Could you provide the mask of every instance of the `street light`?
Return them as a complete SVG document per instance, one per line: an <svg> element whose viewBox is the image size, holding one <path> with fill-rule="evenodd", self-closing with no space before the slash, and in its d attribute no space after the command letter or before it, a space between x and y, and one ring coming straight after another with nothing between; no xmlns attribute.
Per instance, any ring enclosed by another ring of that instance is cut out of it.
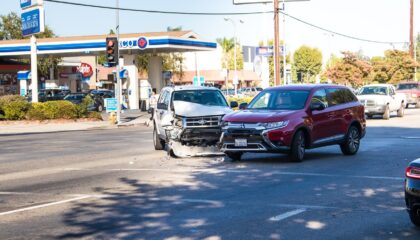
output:
<svg viewBox="0 0 420 240"><path fill-rule="evenodd" d="M234 30L234 78L233 80L235 92L235 96L237 96L237 86L238 82L237 69L237 50L236 27L236 23L233 19L229 18L224 18L225 21L229 21L233 24ZM245 22L243 20L239 20L239 21L241 24Z"/></svg>

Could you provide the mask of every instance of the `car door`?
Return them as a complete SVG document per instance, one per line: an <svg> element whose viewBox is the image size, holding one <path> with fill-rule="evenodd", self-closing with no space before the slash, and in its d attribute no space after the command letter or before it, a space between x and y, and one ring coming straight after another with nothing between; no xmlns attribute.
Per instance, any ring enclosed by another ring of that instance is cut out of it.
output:
<svg viewBox="0 0 420 240"><path fill-rule="evenodd" d="M325 89L319 89L313 94L311 100L311 104L317 102L322 102L326 107L325 109L320 111L316 110L311 111L312 133L312 140L314 144L320 144L329 140L327 139L334 135L332 127L333 115L333 109L329 107L327 98L327 94Z"/></svg>
<svg viewBox="0 0 420 240"><path fill-rule="evenodd" d="M326 90L329 107L331 108L331 112L330 114L331 120L330 131L333 135L330 137L337 138L344 137L345 134L347 130L343 130L342 126L343 126L345 121L344 120L346 113L347 115L346 108L346 102L345 97L346 99L345 89L343 88L327 88Z"/></svg>
<svg viewBox="0 0 420 240"><path fill-rule="evenodd" d="M393 87L391 86L389 87L388 88L388 92L391 99L390 102L390 109L391 111L395 111L399 109L400 108L400 104L397 98L396 93Z"/></svg>
<svg viewBox="0 0 420 240"><path fill-rule="evenodd" d="M163 128L161 123L163 118L167 113L168 115L168 111L170 99L170 92L167 90L163 90L158 100L154 118L156 119L156 126L159 132L159 134L161 137L162 138L166 138L164 129Z"/></svg>

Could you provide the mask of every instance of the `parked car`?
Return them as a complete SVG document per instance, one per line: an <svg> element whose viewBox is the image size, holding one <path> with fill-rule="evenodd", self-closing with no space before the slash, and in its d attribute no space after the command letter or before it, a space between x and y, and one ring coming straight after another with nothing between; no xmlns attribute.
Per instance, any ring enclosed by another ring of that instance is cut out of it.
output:
<svg viewBox="0 0 420 240"><path fill-rule="evenodd" d="M246 96L254 96L256 95L263 90L262 88L258 87L246 87L248 88L244 88L240 89L241 94L242 94Z"/></svg>
<svg viewBox="0 0 420 240"><path fill-rule="evenodd" d="M415 105L416 108L420 108L420 82L406 82L398 84L397 89L397 93L401 93L406 95L406 100L407 98L406 104L406 108L408 108L410 104L411 105Z"/></svg>
<svg viewBox="0 0 420 240"><path fill-rule="evenodd" d="M407 209L411 222L416 226L420 227L420 159L411 162L406 169L405 190L405 200Z"/></svg>
<svg viewBox="0 0 420 240"><path fill-rule="evenodd" d="M397 117L403 117L404 113L405 105L407 101L405 95L406 94L397 93L395 87L390 84L375 84L364 86L360 89L357 96L360 101L365 107L365 112L367 117L370 118L374 115L382 115L384 119L389 119L391 112L397 112Z"/></svg>
<svg viewBox="0 0 420 240"><path fill-rule="evenodd" d="M64 100L69 101L75 104L81 104L83 101L88 95L83 93L71 93L73 94L68 94L64 99ZM88 111L96 111L101 112L104 110L103 99L102 99L98 97L92 97L93 103L88 106Z"/></svg>
<svg viewBox="0 0 420 240"><path fill-rule="evenodd" d="M38 92L38 101L41 102L52 101L59 100L63 100L65 96L69 94L70 92L69 90L53 89L43 89ZM28 102L31 102L32 100L32 92L33 91L29 90L27 95L26 98Z"/></svg>
<svg viewBox="0 0 420 240"><path fill-rule="evenodd" d="M353 155L357 153L360 145L360 140L364 137L366 124L364 116L364 108L353 93L346 87L335 85L289 85L266 89L256 96L245 109L226 115L223 119L223 132L221 142L221 149L232 160L240 160L243 153L252 152L288 153L291 159L298 162L304 160L305 149L338 144L345 155Z"/></svg>
<svg viewBox="0 0 420 240"><path fill-rule="evenodd" d="M168 143L169 151L173 156L193 156L220 153L217 147L221 133L221 119L226 114L232 112L225 98L219 89L211 87L178 86L174 87L165 87L161 92L158 100L156 109L153 110L153 119L154 127L153 134L154 146L156 150L163 150Z"/></svg>

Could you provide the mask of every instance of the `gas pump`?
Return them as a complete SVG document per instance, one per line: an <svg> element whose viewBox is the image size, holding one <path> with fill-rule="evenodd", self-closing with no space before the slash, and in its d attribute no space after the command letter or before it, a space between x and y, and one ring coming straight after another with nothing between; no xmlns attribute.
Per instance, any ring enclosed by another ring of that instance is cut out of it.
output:
<svg viewBox="0 0 420 240"><path fill-rule="evenodd" d="M31 72L29 71L19 71L17 74L17 79L19 80L20 90L20 96L26 96L28 93L28 80L32 79L31 78Z"/></svg>

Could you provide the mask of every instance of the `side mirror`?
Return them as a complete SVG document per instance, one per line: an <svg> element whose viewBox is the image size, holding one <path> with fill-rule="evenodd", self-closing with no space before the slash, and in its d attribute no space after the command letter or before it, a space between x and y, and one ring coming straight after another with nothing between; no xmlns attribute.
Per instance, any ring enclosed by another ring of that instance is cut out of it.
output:
<svg viewBox="0 0 420 240"><path fill-rule="evenodd" d="M233 108L237 108L239 106L238 103L239 102L233 101L230 103L230 107Z"/></svg>
<svg viewBox="0 0 420 240"><path fill-rule="evenodd" d="M239 105L239 109L242 110L247 108L248 107L248 103L242 103Z"/></svg>
<svg viewBox="0 0 420 240"><path fill-rule="evenodd" d="M311 103L311 107L310 107L312 111L317 110L317 111L321 111L325 109L326 107L324 103L318 102L314 102L316 103Z"/></svg>

